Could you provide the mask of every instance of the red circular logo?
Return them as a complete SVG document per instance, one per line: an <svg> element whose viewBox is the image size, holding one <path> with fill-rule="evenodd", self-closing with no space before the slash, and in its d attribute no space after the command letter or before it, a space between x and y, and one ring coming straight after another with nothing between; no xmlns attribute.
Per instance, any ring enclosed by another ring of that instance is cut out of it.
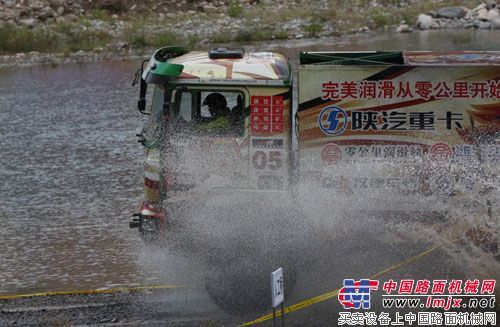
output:
<svg viewBox="0 0 500 327"><path fill-rule="evenodd" d="M432 146L430 150L431 158L434 161L443 162L448 161L451 156L453 155L453 151L447 144L443 143L437 143Z"/></svg>
<svg viewBox="0 0 500 327"><path fill-rule="evenodd" d="M323 147L321 154L322 160L327 163L330 164L334 164L341 159L342 155L341 150L336 144L332 143L330 143Z"/></svg>

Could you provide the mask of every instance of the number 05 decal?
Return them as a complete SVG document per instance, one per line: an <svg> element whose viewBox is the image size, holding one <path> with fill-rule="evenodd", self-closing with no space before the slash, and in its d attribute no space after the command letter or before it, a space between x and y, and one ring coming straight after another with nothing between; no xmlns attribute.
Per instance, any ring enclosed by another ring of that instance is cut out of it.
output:
<svg viewBox="0 0 500 327"><path fill-rule="evenodd" d="M255 169L262 170L268 168L272 170L279 170L282 166L282 153L279 151L271 151L267 153L265 151L259 150L254 153L252 157L252 164Z"/></svg>

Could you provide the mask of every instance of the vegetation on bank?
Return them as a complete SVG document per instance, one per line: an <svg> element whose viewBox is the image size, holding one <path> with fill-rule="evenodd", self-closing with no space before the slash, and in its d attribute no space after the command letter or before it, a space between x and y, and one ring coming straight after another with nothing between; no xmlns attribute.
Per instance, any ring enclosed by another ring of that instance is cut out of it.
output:
<svg viewBox="0 0 500 327"><path fill-rule="evenodd" d="M134 48L154 47L168 45L182 45L194 47L207 44L242 43L266 40L295 38L298 33L302 37L334 36L366 30L385 30L392 28L403 22L414 26L417 15L448 6L465 6L472 9L483 2L479 0L444 0L440 1L424 0L411 4L398 0L378 0L375 7L372 0L328 0L328 5L319 10L313 6L304 5L307 1L297 1L289 6L277 8L263 1L254 6L245 7L238 2L228 2L225 14L178 11L175 15L159 16L154 11L141 16L125 12L117 16L105 8L97 8L74 21L57 20L33 28L0 23L0 54L11 54L31 51L69 53L81 50L87 51L105 48L110 44L124 42ZM189 29L184 24L187 20L196 22L202 21L216 27L209 37L200 37L195 25ZM218 26L221 17L238 22L238 26ZM116 28L111 29L96 27L96 22L103 22ZM289 27L291 21L298 21L299 27Z"/></svg>

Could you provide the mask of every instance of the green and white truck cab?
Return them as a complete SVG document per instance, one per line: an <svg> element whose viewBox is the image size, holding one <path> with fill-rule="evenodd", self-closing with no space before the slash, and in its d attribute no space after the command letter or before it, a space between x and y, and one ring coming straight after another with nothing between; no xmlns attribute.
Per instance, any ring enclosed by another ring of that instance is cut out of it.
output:
<svg viewBox="0 0 500 327"><path fill-rule="evenodd" d="M265 200L267 191L273 192L275 202L290 201L289 190L291 175L291 150L292 106L291 89L292 77L289 63L283 55L267 52L249 52L219 48L206 52L187 52L180 48L164 48L155 52L142 72L139 110L146 112L146 87L154 87L149 122L139 141L145 145L145 199L131 227L138 227L144 233L152 230L165 232L169 218L164 209L169 207L169 203L178 203L188 198L194 201L200 197L212 203L219 201L229 203L244 202L260 193ZM275 198L277 193L283 193L282 199Z"/></svg>

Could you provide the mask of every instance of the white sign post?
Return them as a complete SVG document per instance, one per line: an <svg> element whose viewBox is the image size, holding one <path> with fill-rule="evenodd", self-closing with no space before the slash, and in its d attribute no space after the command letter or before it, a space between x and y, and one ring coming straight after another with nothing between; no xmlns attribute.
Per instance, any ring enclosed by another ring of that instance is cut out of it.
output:
<svg viewBox="0 0 500 327"><path fill-rule="evenodd" d="M283 270L284 269L280 268L275 271L271 273L271 288L273 316L273 323L276 327L276 307L281 305L281 314L282 326L284 326L284 291Z"/></svg>

